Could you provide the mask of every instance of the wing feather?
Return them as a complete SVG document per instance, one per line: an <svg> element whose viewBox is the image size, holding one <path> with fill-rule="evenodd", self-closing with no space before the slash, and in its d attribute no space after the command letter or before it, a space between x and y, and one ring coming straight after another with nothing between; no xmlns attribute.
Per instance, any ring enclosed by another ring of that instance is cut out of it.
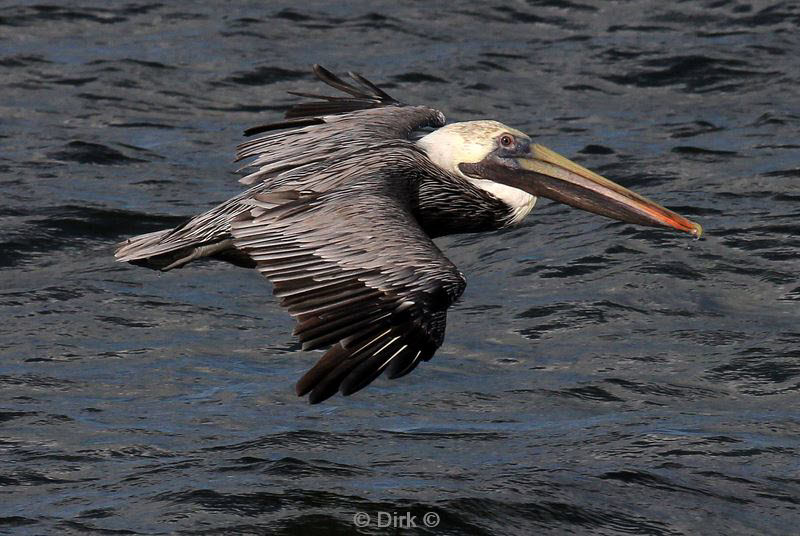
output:
<svg viewBox="0 0 800 536"><path fill-rule="evenodd" d="M271 206L288 203L290 194L299 198L334 189L358 176L358 170L348 164L353 159L379 159L380 148L390 144L413 144L414 133L423 129L444 126L445 118L441 111L428 107L405 105L358 74L350 73L351 84L317 65L313 71L324 84L343 92L346 96L303 95L317 100L297 104L288 111L285 120L248 129L245 135L264 134L240 144L237 151L236 160L253 159L242 168L251 170L240 182L253 186L235 197L189 220L176 228L133 238L119 245L115 255L118 260L137 263L164 270L180 267L195 259L207 256L221 258L246 266L248 261L235 253L229 243L231 222L244 212L254 212L249 205L250 199L274 196ZM272 208L261 204L261 210Z"/></svg>
<svg viewBox="0 0 800 536"><path fill-rule="evenodd" d="M350 96L328 96L302 92L290 93L316 100L296 104L285 113L285 120L247 129L245 135L268 134L242 143L238 148L236 161L256 157L248 166L258 168L240 180L244 185L272 179L276 173L343 155L347 152L384 141L412 139L414 132L424 129L445 126L445 117L441 111L425 106L410 106L402 103L359 74L348 73L355 84L347 82L319 65L314 65L313 70L318 80Z"/></svg>
<svg viewBox="0 0 800 536"><path fill-rule="evenodd" d="M399 177L387 177L398 168L387 166L376 171L362 173L362 178L333 190L276 207L259 207L259 201L252 202L252 211L241 214L232 226L234 245L256 261L257 269L273 283L274 293L297 321L294 333L306 349L330 347L315 366L306 373L296 386L299 395L309 394L311 403L320 402L338 391L345 395L357 392L387 370L391 378L403 376L414 369L420 361L430 359L443 340L447 308L463 293L465 279L427 236L411 214Z"/></svg>

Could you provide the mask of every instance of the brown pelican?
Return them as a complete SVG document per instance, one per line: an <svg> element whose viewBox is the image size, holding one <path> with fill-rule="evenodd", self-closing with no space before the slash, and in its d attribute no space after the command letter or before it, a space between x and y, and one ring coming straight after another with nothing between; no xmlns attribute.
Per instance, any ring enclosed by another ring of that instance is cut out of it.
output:
<svg viewBox="0 0 800 536"><path fill-rule="evenodd" d="M431 357L443 342L447 310L465 290L465 277L431 240L437 236L501 229L519 223L532 209L539 196L624 222L672 228L699 236L703 230L697 224L533 142L528 135L495 121L483 120L446 124L443 113L430 107L403 104L358 74L348 73L353 82L345 81L316 64L312 69L319 79L347 96L293 94L314 99L289 108L283 121L246 130L245 135L263 134L238 146L237 160L255 158L247 166L252 172L240 180L250 189L177 227L131 238L118 246L115 259L165 271L183 266L196 259L210 257L257 269L272 282L275 295L297 322L294 332L307 350L329 348L296 385L297 394L316 404L339 391L345 396L358 391L386 371L389 378L400 378Z"/></svg>

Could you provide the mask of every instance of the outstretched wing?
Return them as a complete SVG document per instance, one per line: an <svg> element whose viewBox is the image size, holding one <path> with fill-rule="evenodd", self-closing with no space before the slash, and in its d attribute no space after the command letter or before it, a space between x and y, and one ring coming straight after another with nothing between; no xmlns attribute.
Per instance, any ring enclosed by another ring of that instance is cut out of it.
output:
<svg viewBox="0 0 800 536"><path fill-rule="evenodd" d="M411 140L415 132L425 128L445 126L445 115L440 111L429 107L405 105L356 73L348 73L354 83L346 82L317 64L313 66L314 73L324 83L343 92L349 96L328 96L293 92L293 94L317 100L297 104L288 110L283 121L251 128L244 132L248 136L266 132L270 134L246 141L238 147L236 161L256 157L246 167L258 168L240 180L244 184L252 184L258 181L268 181L282 172L309 164L341 156L350 151L360 149L376 143L394 140Z"/></svg>
<svg viewBox="0 0 800 536"><path fill-rule="evenodd" d="M306 349L329 348L316 365L301 378L296 387L299 396L309 393L310 403L321 402L339 391L345 395L358 391L386 371L391 379L403 376L415 368L420 361L430 359L443 341L447 308L461 295L466 284L463 276L426 235L409 211L408 177L389 177L399 169L386 165L338 188L322 193L309 193L306 197L275 207L268 199L262 203L258 194L251 202L251 209L232 224L233 244L253 258L260 272L273 282L275 294L297 322L294 332Z"/></svg>

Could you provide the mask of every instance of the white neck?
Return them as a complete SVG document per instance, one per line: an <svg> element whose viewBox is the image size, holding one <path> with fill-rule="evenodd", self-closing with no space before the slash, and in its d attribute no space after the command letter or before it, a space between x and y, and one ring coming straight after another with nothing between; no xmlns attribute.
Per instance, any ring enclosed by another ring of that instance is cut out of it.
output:
<svg viewBox="0 0 800 536"><path fill-rule="evenodd" d="M496 182L489 180L468 178L471 183L501 200L511 208L512 212L512 217L508 225L517 225L531 212L538 198L522 190Z"/></svg>

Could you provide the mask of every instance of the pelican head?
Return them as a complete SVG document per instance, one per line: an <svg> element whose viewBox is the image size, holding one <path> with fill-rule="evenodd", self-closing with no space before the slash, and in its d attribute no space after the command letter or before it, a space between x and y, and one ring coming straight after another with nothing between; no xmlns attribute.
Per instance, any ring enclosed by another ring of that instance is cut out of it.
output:
<svg viewBox="0 0 800 536"><path fill-rule="evenodd" d="M446 171L466 179L509 204L513 214L511 223L518 223L530 212L537 197L545 197L577 208L625 222L643 225L672 228L690 233L698 237L702 234L701 226L636 193L629 190L532 141L526 134L496 121L482 120L449 124L420 139L417 144L424 149L431 160Z"/></svg>

